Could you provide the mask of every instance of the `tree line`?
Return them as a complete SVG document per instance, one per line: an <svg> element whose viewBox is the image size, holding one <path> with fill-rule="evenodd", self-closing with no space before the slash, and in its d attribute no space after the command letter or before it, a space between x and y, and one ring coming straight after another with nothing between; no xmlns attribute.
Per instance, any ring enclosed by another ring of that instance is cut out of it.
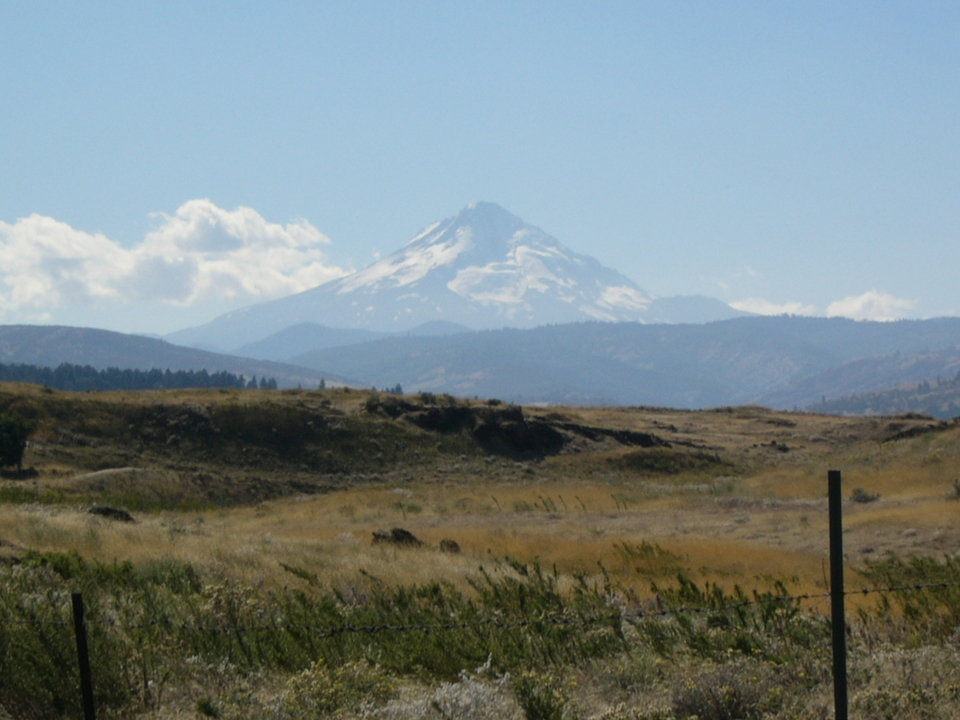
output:
<svg viewBox="0 0 960 720"><path fill-rule="evenodd" d="M823 398L819 403L809 406L806 410L820 413L856 415L875 414L883 415L910 412L927 414L940 419L951 419L960 416L960 371L951 379L938 378L933 382L925 380L914 385L858 394L830 400Z"/></svg>
<svg viewBox="0 0 960 720"><path fill-rule="evenodd" d="M144 370L115 368L97 369L91 366L63 363L54 368L25 364L0 364L0 381L38 384L61 390L74 391L143 390L201 388L250 388L277 389L276 378L250 378L225 371L209 372L205 370L164 370L156 369Z"/></svg>

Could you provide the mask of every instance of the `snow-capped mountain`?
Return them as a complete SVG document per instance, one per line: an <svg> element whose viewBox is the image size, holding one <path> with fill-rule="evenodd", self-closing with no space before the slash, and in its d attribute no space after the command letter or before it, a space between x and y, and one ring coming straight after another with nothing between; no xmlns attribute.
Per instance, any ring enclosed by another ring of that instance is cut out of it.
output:
<svg viewBox="0 0 960 720"><path fill-rule="evenodd" d="M481 330L507 326L521 328L583 320L671 322L663 305L628 278L585 255L575 253L542 230L526 223L494 203L482 202L469 205L453 217L428 226L391 255L359 271L298 294L238 310L201 327L177 332L167 338L175 342L232 349L297 323L310 322L334 327L393 332L436 321L451 321ZM702 298L690 301L699 309L699 322L735 316L738 312L720 302ZM682 321L690 322L690 303L686 303Z"/></svg>
<svg viewBox="0 0 960 720"><path fill-rule="evenodd" d="M453 217L427 227L395 253L365 269L305 293L348 300L352 326L374 325L384 329L438 319L454 318L474 327L531 326L589 318L610 321L637 320L653 298L624 276L599 264L592 258L572 252L551 236L492 203L473 203ZM450 303L462 306L471 316L467 321L460 311L451 317ZM364 298L378 298L378 303L365 303Z"/></svg>

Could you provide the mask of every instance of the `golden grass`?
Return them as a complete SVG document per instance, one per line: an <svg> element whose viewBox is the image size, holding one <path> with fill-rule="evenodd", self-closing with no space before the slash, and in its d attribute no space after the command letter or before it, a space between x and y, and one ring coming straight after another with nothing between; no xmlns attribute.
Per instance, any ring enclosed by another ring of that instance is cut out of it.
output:
<svg viewBox="0 0 960 720"><path fill-rule="evenodd" d="M906 532L918 528L950 528L960 523L960 503L948 500L927 498L903 504L893 505L882 503L865 510L849 512L844 526L852 530L867 530L875 528L901 528Z"/></svg>
<svg viewBox="0 0 960 720"><path fill-rule="evenodd" d="M901 428L923 428L928 421L881 418L844 418L776 412L752 407L697 412L643 408L527 408L527 414L590 426L650 433L723 459L722 468L655 475L615 462L631 450L608 438L535 463L456 452L445 438L421 440L415 463L383 472L384 481L353 485L346 479L334 493L273 500L257 505L189 512L142 513L134 526L91 517L77 508L0 505L0 541L38 550L70 550L102 560L169 557L188 561L237 581L282 586L306 582L283 568L283 563L317 576L318 582L344 587L374 577L390 584L440 579L462 584L465 576L506 556L557 566L563 573L598 573L600 563L615 579L638 590L681 569L696 578L751 587L770 577L796 577L798 593L822 590L826 554L826 469L843 469L846 497L857 487L881 496L874 504L846 503L850 567L886 551L938 554L960 545L960 506L951 483L960 475L960 428L890 441ZM185 456L159 466L135 455L130 464L144 463L142 470L124 472L107 460L125 454L107 445L82 448L84 466L71 467L69 455L36 452L31 460L41 473L37 480L9 484L68 492L77 497L104 495L170 499L197 491L198 474L211 474L219 484L257 481L254 473ZM368 393L337 391L196 391L87 394L45 393L37 388L0 387L13 404L71 402L70 408L101 408L100 404L215 406L222 403L247 406L292 405L359 419ZM397 526L411 530L430 547L415 551L371 546L371 531ZM647 543L666 551L659 559L638 559L616 548ZM56 444L58 426L51 420L37 433L45 451ZM442 538L453 538L464 548L461 555L445 555L434 549ZM90 466L115 469L90 475Z"/></svg>
<svg viewBox="0 0 960 720"><path fill-rule="evenodd" d="M162 513L142 515L134 525L107 521L72 508L0 505L0 522L6 542L39 550L75 550L88 557L104 560L172 558L189 562L237 582L280 587L305 583L282 567L288 565L314 575L324 586L349 587L375 579L390 584L445 580L462 586L465 577L505 557L557 567L565 574L599 575L600 564L617 581L645 595L651 581L668 582L680 570L699 580L708 579L726 588L765 586L770 578L796 578L790 589L798 593L821 592L827 549L825 506L726 506L712 498L663 497L623 504L602 486L442 487L428 485L399 488L366 488L202 513ZM890 529L895 540L913 540L901 534L912 528L951 528L960 517L960 503L944 500L891 507L882 503L854 507L847 512L850 531L871 536L876 528ZM409 529L428 545L416 550L371 545L371 530L398 526ZM617 548L646 542L660 547L666 557L646 560L627 555ZM436 548L441 538L454 538L464 550L460 555L441 554Z"/></svg>

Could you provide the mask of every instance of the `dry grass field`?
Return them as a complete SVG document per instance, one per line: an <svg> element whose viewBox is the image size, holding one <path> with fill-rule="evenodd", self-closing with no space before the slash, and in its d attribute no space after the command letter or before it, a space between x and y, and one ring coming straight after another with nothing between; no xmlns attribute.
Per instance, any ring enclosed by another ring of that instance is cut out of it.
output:
<svg viewBox="0 0 960 720"><path fill-rule="evenodd" d="M892 557L955 558L960 550L960 426L920 416L842 418L741 407L692 412L653 408L508 407L498 403L417 396L399 398L356 391L227 391L76 394L10 385L0 387L0 413L15 413L36 424L21 472L5 471L0 487L0 555L8 572L31 566L33 557L70 555L107 567L127 560L136 568L172 563L193 569L211 587L217 583L272 598L333 592L340 600L439 583L468 599L476 596L478 572L506 573L514 566L548 568L561 595L576 594L578 583L607 583L626 604L663 603L681 575L701 590L767 592L779 581L790 595L821 595L827 588L827 469L844 472L847 582L853 588L876 586L871 564ZM442 678L423 670L398 670L367 647L347 681L316 664L300 670L267 664L256 671L206 670L162 699L142 688L108 710L120 717L486 717L681 718L823 717L830 692L822 669L801 667L823 653L791 655L790 672L811 674L778 701L772 694L776 664L760 652L701 656L694 651L597 653L543 667L490 669ZM939 717L960 706L957 646L914 641L910 657L895 659L892 630L853 662L902 674L904 663L918 666L898 681L908 695L923 672L947 673L936 693L899 700L873 697L883 688L864 682L861 716ZM742 713L710 699L697 679L715 673L714 686L734 688L742 697ZM424 543L420 548L371 543L374 530L406 528ZM366 689L358 700L313 701L339 682ZM137 522L120 522L88 513L93 503L127 508ZM879 594L850 599L851 612L877 609ZM828 603L821 599L803 604L804 617L820 618ZM173 676L185 672L182 657L166 661ZM455 540L462 552L440 552L443 539Z"/></svg>

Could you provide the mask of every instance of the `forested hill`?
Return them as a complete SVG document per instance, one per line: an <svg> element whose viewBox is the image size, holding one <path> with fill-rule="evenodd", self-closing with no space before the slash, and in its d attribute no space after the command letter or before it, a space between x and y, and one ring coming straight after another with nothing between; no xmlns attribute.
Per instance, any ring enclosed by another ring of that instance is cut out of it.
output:
<svg viewBox="0 0 960 720"><path fill-rule="evenodd" d="M227 373L248 378L275 378L282 388L317 387L322 379L329 384L345 384L347 379L324 370L309 369L288 364L220 354L175 345L158 339L91 328L29 325L0 325L0 363L33 365L54 368L64 363L105 370L109 368L128 368L146 372L158 369L164 373L168 369L173 373L206 370L209 374Z"/></svg>
<svg viewBox="0 0 960 720"><path fill-rule="evenodd" d="M857 394L833 400L827 400L810 406L806 409L812 412L847 415L886 415L909 412L921 413L942 419L949 419L960 416L960 372L954 378L946 380L925 381L908 386L882 391Z"/></svg>
<svg viewBox="0 0 960 720"><path fill-rule="evenodd" d="M162 370L158 369L142 370L111 367L99 370L91 366L63 363L56 367L45 367L28 364L0 364L0 381L30 383L69 391L145 390L200 388L277 388L277 381L273 378L249 378L224 371L210 373L206 370Z"/></svg>

